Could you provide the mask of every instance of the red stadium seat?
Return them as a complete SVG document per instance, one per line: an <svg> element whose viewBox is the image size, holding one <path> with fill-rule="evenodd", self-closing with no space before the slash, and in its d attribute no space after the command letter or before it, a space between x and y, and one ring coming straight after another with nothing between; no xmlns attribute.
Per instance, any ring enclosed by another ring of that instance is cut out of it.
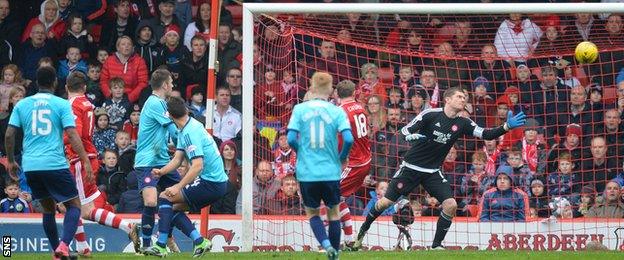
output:
<svg viewBox="0 0 624 260"><path fill-rule="evenodd" d="M241 25L242 21L242 6L238 5L229 5L225 8L231 12L233 21L231 22L236 26Z"/></svg>
<svg viewBox="0 0 624 260"><path fill-rule="evenodd" d="M603 103L606 104L612 104L617 101L617 88L615 87L604 87L603 90L602 94L603 96Z"/></svg>
<svg viewBox="0 0 624 260"><path fill-rule="evenodd" d="M386 83L392 83L394 79L394 69L391 67L380 67L378 71L378 77L381 82Z"/></svg>

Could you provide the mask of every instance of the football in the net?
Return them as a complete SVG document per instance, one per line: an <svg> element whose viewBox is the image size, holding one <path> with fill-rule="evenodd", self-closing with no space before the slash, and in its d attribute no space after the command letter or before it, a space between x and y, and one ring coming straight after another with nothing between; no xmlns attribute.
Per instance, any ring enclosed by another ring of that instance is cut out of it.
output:
<svg viewBox="0 0 624 260"><path fill-rule="evenodd" d="M575 53L575 57L578 62L582 64L591 63L595 61L597 59L598 55L598 50L597 46L593 43L588 41L583 41L576 46Z"/></svg>

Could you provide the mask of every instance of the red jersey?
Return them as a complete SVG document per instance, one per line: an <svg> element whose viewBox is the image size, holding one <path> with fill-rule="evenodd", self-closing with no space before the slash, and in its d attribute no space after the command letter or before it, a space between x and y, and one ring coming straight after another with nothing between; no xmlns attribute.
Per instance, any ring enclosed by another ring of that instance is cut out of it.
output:
<svg viewBox="0 0 624 260"><path fill-rule="evenodd" d="M355 101L349 101L340 105L340 106L346 113L351 126L351 130L354 140L354 142L349 155L349 167L355 167L364 165L371 162L371 154L370 145L368 137L368 125L366 111L362 105Z"/></svg>
<svg viewBox="0 0 624 260"><path fill-rule="evenodd" d="M83 95L70 98L69 102L70 102L75 118L76 129L82 141L85 150L89 156L89 158L97 158L97 150L92 141L93 131L95 122L94 111L94 105L89 101L87 97ZM79 159L78 155L72 148L67 135L64 136L66 156L71 161Z"/></svg>

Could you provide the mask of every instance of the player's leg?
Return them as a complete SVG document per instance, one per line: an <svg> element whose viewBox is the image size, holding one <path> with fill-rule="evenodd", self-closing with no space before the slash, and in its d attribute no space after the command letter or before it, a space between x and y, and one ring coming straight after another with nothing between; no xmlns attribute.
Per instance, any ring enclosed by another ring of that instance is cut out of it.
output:
<svg viewBox="0 0 624 260"><path fill-rule="evenodd" d="M181 177L177 170L173 172L159 178L158 183L158 191L160 192L167 188L172 186L176 184L181 180ZM173 236L173 224L170 229L167 233L168 233L167 248L169 248L170 252L178 253L180 250ZM161 198L158 199L158 204L167 203ZM175 208L174 213L175 215Z"/></svg>
<svg viewBox="0 0 624 260"><path fill-rule="evenodd" d="M328 210L329 229L328 232L330 242L332 246L331 250L327 250L328 258L331 259L338 259L338 251L340 248L340 237L341 233L340 214L339 206L340 202L340 186L338 181L329 181L323 182L321 197Z"/></svg>
<svg viewBox="0 0 624 260"><path fill-rule="evenodd" d="M85 176L82 173L81 161L75 161L70 163L70 171L76 182L76 186L80 200L82 205L81 210L82 218L86 218L83 216L89 212L84 206L85 196L85 191L86 189L83 181ZM78 253L81 257L91 257L91 249L86 240L86 235L83 223L81 218L78 221L76 233L74 236L76 243L76 249ZM57 204L58 208L61 213L65 214L66 212L64 205L59 203ZM97 193L99 196L99 191L96 186ZM96 165L91 165L94 167Z"/></svg>
<svg viewBox="0 0 624 260"><path fill-rule="evenodd" d="M37 173L25 172L26 180L32 192L33 200L38 200L42 208L42 223L44 232L49 241L51 249L50 251L54 251L59 245L59 237L55 217L56 204L52 198L45 185L45 178L41 175L45 173Z"/></svg>
<svg viewBox="0 0 624 260"><path fill-rule="evenodd" d="M321 199L321 192L319 189L320 185L319 182L300 182L300 189L302 196L303 203L305 208L306 216L309 218L310 226L317 240L322 247L326 250L333 249L326 230L322 220L320 217L320 213L319 211Z"/></svg>
<svg viewBox="0 0 624 260"><path fill-rule="evenodd" d="M450 184L441 171L438 171L430 175L423 179L422 184L425 189L431 196L435 197L438 201L442 201L442 210L438 219L434 239L431 248L434 249L444 249L442 243L452 223L452 220L456 213L457 204L452 195L452 191Z"/></svg>
<svg viewBox="0 0 624 260"><path fill-rule="evenodd" d="M389 207L403 195L407 195L416 187L420 184L420 173L404 166L401 166L397 171L389 183L387 192L383 198L379 199L366 217L366 219L360 228L357 238L354 245L354 249L359 249L362 245L363 239L373 222Z"/></svg>
<svg viewBox="0 0 624 260"><path fill-rule="evenodd" d="M370 164L358 167L345 167L341 175L340 187L341 197L341 201L339 205L340 215L340 220L344 236L345 248L351 248L353 245L353 224L349 208L343 199L352 195L360 188L361 188L365 178L368 174L370 169Z"/></svg>
<svg viewBox="0 0 624 260"><path fill-rule="evenodd" d="M157 211L156 205L157 207L158 194L156 186L159 179L151 175L151 168L136 168L135 171L137 173L138 187L141 192L144 206L141 218L141 234L143 249L148 248L151 244L151 238L154 226L155 226L155 215Z"/></svg>
<svg viewBox="0 0 624 260"><path fill-rule="evenodd" d="M81 206L75 181L71 173L68 169L61 169L63 170L45 171L43 174L48 178L44 183L45 186L53 200L58 202L62 202L66 209L66 212L64 217L62 239L55 251L55 255L58 257L69 257L69 247L68 247L76 232L81 213L80 206ZM50 209L54 210L54 205L52 201L51 205L47 205Z"/></svg>

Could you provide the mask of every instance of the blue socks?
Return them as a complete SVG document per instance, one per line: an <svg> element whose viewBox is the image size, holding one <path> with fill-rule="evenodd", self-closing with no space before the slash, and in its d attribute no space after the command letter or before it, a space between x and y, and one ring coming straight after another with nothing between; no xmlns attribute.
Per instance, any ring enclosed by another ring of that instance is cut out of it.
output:
<svg viewBox="0 0 624 260"><path fill-rule="evenodd" d="M173 215L172 203L167 200L160 200L158 213L159 215L159 235L157 243L160 247L165 247L167 243L167 240L171 232L171 222Z"/></svg>
<svg viewBox="0 0 624 260"><path fill-rule="evenodd" d="M142 236L143 246L148 248L151 244L151 237L155 223L155 219L156 207L150 207L146 206L143 208L142 217Z"/></svg>
<svg viewBox="0 0 624 260"><path fill-rule="evenodd" d="M341 226L339 219L334 221L329 221L329 239L333 248L337 250L339 250L340 246Z"/></svg>
<svg viewBox="0 0 624 260"><path fill-rule="evenodd" d="M195 228L195 227L186 214L182 212L176 211L172 219L171 223L177 228L181 231L187 236L193 240L194 245L198 245L202 243L203 242L203 238Z"/></svg>
<svg viewBox="0 0 624 260"><path fill-rule="evenodd" d="M54 213L44 213L43 216L42 222L44 231L49 241L51 249L51 251L54 251L59 245L59 237Z"/></svg>
<svg viewBox="0 0 624 260"><path fill-rule="evenodd" d="M328 248L332 247L332 246L328 238L323 222L319 216L313 216L310 220L310 225L313 232L317 240L321 245L321 246L327 250ZM340 225L338 222L338 227L340 231Z"/></svg>
<svg viewBox="0 0 624 260"><path fill-rule="evenodd" d="M80 216L81 212L79 208L72 206L68 206L65 215L63 225L63 230L62 241L67 245L69 245L73 238L76 232L78 223ZM54 215L51 216L54 217Z"/></svg>

